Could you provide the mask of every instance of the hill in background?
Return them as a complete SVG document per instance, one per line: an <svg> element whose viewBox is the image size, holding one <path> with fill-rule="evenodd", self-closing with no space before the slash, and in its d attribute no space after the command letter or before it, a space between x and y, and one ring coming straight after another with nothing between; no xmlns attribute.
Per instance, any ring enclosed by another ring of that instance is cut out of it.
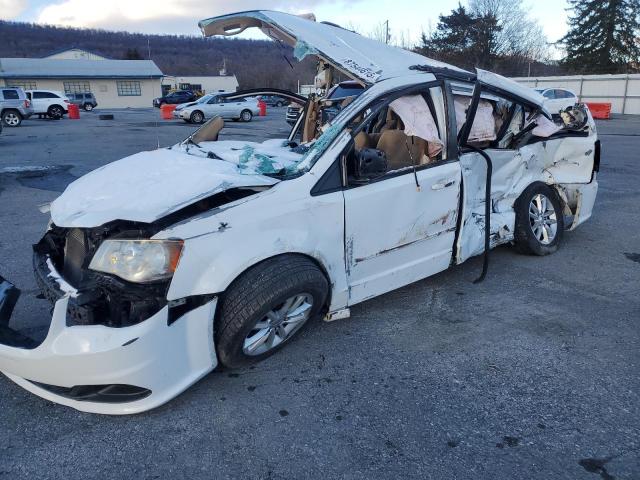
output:
<svg viewBox="0 0 640 480"><path fill-rule="evenodd" d="M90 29L78 29L14 22L0 21L0 57L26 57L37 58L45 56L54 51L74 47L85 49L112 59L148 59L150 50L150 57L166 75L218 75L225 61L227 72L237 76L241 89L263 87L282 88L296 91L298 80L301 84L312 83L316 65L310 58L300 63L293 59L292 48L281 46L271 41L215 38L169 35L151 35Z"/></svg>

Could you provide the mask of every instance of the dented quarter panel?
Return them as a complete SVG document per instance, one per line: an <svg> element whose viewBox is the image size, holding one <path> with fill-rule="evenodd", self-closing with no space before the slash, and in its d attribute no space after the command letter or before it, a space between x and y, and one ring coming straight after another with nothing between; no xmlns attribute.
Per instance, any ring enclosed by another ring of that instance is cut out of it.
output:
<svg viewBox="0 0 640 480"><path fill-rule="evenodd" d="M515 202L525 189L534 182L543 182L553 186L560 192L564 202L568 202L569 211L575 215L578 199L585 195L587 210L574 218L574 227L590 216L597 190L597 182L591 182L594 157L594 144L597 138L594 131L590 130L590 136L570 136L535 142L516 150L506 150L488 149L484 151L491 157L493 166L491 199L492 203L491 228L491 248L513 240L515 228ZM460 263L473 256L481 254L484 250L484 214L486 165L478 153L466 153L460 157L463 180L463 201L461 228L456 253L456 262Z"/></svg>

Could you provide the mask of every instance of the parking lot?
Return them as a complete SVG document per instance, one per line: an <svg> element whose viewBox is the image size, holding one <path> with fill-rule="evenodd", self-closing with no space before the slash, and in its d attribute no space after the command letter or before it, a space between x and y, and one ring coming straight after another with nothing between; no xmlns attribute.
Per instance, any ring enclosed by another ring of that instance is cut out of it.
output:
<svg viewBox="0 0 640 480"><path fill-rule="evenodd" d="M256 366L231 372L213 372L167 405L129 418L85 414L41 399L0 377L0 478L270 478L599 479L640 479L640 206L640 116L620 116L597 124L603 147L599 193L592 219L573 232L567 232L559 253L545 257L522 256L506 246L492 252L488 277L482 284L472 284L482 268L480 258L352 308L352 318L331 323L315 322L284 350ZM173 145L197 128L178 120L160 121L158 109L112 111L115 120L99 120L99 111L83 113L80 120L26 120L20 128L5 128L0 135L0 273L23 289L18 319L28 328L50 318L48 302L38 299L31 266L31 244L40 239L49 218L36 207L52 200L75 178L128 154ZM250 123L228 122L220 138L266 139L287 136L284 109L269 108L268 117L257 117Z"/></svg>

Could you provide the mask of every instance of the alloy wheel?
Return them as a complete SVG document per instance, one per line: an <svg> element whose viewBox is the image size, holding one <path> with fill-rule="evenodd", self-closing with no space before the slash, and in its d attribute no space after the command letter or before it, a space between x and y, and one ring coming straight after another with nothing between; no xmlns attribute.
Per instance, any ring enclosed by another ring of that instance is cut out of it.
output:
<svg viewBox="0 0 640 480"><path fill-rule="evenodd" d="M552 243L556 237L557 231L557 214L551 201L544 194L536 194L532 199L529 206L529 219L531 228L534 235L541 244L548 245Z"/></svg>
<svg viewBox="0 0 640 480"><path fill-rule="evenodd" d="M261 355L271 350L289 339L310 317L313 307L313 296L307 293L301 293L288 298L285 302L270 311L261 319L257 322L252 330L244 340L243 351L246 355L251 356Z"/></svg>
<svg viewBox="0 0 640 480"><path fill-rule="evenodd" d="M9 112L4 115L4 122L7 126L12 127L16 127L20 125L20 118L16 113L12 112Z"/></svg>

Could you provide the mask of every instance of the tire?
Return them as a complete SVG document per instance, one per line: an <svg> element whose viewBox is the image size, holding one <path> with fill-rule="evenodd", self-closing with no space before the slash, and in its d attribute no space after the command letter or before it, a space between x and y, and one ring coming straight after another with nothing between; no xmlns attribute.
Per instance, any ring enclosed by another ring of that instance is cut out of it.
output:
<svg viewBox="0 0 640 480"><path fill-rule="evenodd" d="M53 105L48 108L47 113L47 114L50 118L58 120L62 118L64 114L64 110L61 106L57 105Z"/></svg>
<svg viewBox="0 0 640 480"><path fill-rule="evenodd" d="M281 255L264 261L249 269L233 282L222 297L214 330L214 338L218 357L222 365L228 368L235 368L257 362L273 354L301 330L310 320L318 315L325 305L329 287L326 277L313 261L301 255ZM292 310L285 310L288 304Z"/></svg>
<svg viewBox="0 0 640 480"><path fill-rule="evenodd" d="M197 110L193 112L192 112L190 116L190 122L193 123L199 124L204 122L204 115L201 111Z"/></svg>
<svg viewBox="0 0 640 480"><path fill-rule="evenodd" d="M89 103L85 103L83 107L85 111L92 111L94 107L93 106L93 105Z"/></svg>
<svg viewBox="0 0 640 480"><path fill-rule="evenodd" d="M557 251L562 241L564 230L564 221L562 204L556 190L540 181L529 186L518 199L515 204L516 221L515 240L516 249L521 253L541 256L548 255Z"/></svg>
<svg viewBox="0 0 640 480"><path fill-rule="evenodd" d="M253 115L251 111L249 110L243 110L240 115L240 120L244 122L250 122L252 119Z"/></svg>
<svg viewBox="0 0 640 480"><path fill-rule="evenodd" d="M21 125L22 119L22 115L16 110L7 110L2 113L2 122L4 126L9 127L17 127Z"/></svg>
<svg viewBox="0 0 640 480"><path fill-rule="evenodd" d="M282 107L285 105L281 102L277 102L275 106L278 107Z"/></svg>

